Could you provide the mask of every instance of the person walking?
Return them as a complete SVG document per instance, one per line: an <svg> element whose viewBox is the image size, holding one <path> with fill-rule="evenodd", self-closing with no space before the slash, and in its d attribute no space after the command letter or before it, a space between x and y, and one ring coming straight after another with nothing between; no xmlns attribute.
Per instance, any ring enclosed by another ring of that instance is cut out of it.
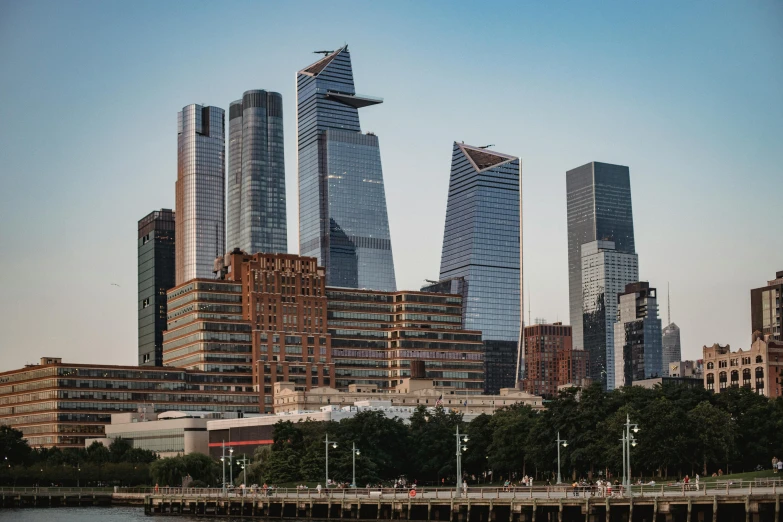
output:
<svg viewBox="0 0 783 522"><path fill-rule="evenodd" d="M776 456L773 456L772 461L772 465L773 473L777 473L778 472L777 463L779 462Z"/></svg>
<svg viewBox="0 0 783 522"><path fill-rule="evenodd" d="M779 473L783 473L783 460L778 460L777 465L777 472Z"/></svg>
<svg viewBox="0 0 783 522"><path fill-rule="evenodd" d="M316 488L319 498L321 495L322 487L320 483L318 483Z"/></svg>
<svg viewBox="0 0 783 522"><path fill-rule="evenodd" d="M462 485L463 495L467 496L467 492L468 486L466 480L463 480Z"/></svg>

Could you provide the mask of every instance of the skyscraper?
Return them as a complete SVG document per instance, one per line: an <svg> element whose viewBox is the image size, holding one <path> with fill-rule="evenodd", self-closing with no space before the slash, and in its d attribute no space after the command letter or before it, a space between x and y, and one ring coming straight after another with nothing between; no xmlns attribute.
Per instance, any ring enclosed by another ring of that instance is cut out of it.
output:
<svg viewBox="0 0 783 522"><path fill-rule="evenodd" d="M592 162L567 172L567 216L568 238L569 296L570 319L573 330L573 349L584 349L582 306L584 300L582 278L581 248L583 244L598 240L607 240L612 241L617 252L635 254L635 248L629 171L629 167L596 162ZM596 362L591 356L591 365Z"/></svg>
<svg viewBox="0 0 783 522"><path fill-rule="evenodd" d="M145 366L162 366L163 333L166 329L167 319L167 306L166 291L175 285L175 220L174 211L167 209L153 212L138 221L138 302L139 309L138 318L138 364Z"/></svg>
<svg viewBox="0 0 783 522"><path fill-rule="evenodd" d="M636 381L660 376L662 367L661 322L658 316L657 293L655 288L650 288L648 282L634 282L626 286L624 292L618 296L618 309L617 320L614 324L614 350L615 362L614 367L615 375L614 382L616 387L632 385Z"/></svg>
<svg viewBox="0 0 783 522"><path fill-rule="evenodd" d="M584 296L582 325L583 325L584 350L589 352L589 370L588 377L610 390L615 388L615 374L614 363L615 359L614 324L617 319L617 296L625 290L627 284L638 281L638 258L636 254L616 251L613 241L595 241L582 245L582 271L581 278Z"/></svg>
<svg viewBox="0 0 783 522"><path fill-rule="evenodd" d="M287 245L285 175L284 162L282 97L279 93L260 90L245 91L242 99L231 103L229 111L229 129L227 195L226 248L229 252L236 248L249 253L287 253Z"/></svg>
<svg viewBox="0 0 783 522"><path fill-rule="evenodd" d="M516 386L521 332L521 204L521 170L519 158L455 142L453 146L450 180L440 272L441 281L457 277L464 278L463 299L464 328L481 331L485 350L485 392L495 394L502 388Z"/></svg>
<svg viewBox="0 0 783 522"><path fill-rule="evenodd" d="M225 171L224 110L217 107L192 104L183 108L178 114L178 175L176 183L176 284L178 285L195 278L213 278L214 260L225 252Z"/></svg>
<svg viewBox="0 0 783 522"><path fill-rule="evenodd" d="M783 341L783 271L777 271L775 279L767 281L767 286L751 290L751 322L752 332L760 332L762 336L769 336L767 340L778 341Z"/></svg>
<svg viewBox="0 0 783 522"><path fill-rule="evenodd" d="M318 265L326 267L328 286L362 288L386 291L396 291L396 285L378 138L374 133L361 133L358 112L359 108L382 103L380 99L355 94L350 55L347 44L297 73L297 124L299 183L300 255L317 257Z"/></svg>
<svg viewBox="0 0 783 522"><path fill-rule="evenodd" d="M662 330L662 368L661 375L666 377L670 376L670 368L671 364L681 361L681 345L680 328L674 323L670 323Z"/></svg>

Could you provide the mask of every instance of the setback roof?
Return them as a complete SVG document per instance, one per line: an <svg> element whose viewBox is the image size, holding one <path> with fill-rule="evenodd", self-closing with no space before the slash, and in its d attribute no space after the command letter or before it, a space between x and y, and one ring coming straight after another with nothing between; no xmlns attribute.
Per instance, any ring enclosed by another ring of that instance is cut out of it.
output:
<svg viewBox="0 0 783 522"><path fill-rule="evenodd" d="M465 156L469 159L477 171L481 172L499 165L519 159L517 157L499 153L476 147L469 146L464 144L457 144L460 148Z"/></svg>

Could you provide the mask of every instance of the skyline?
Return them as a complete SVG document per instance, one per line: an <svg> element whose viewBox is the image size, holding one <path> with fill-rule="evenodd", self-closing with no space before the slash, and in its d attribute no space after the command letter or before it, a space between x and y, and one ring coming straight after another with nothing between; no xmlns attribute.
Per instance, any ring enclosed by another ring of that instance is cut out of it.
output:
<svg viewBox="0 0 783 522"><path fill-rule="evenodd" d="M671 282L673 319L682 329L682 358L700 358L701 345L719 342L737 348L750 346L750 289L762 286L783 268L783 247L775 239L776 206L763 198L781 177L783 104L780 95L782 36L773 31L783 12L780 4L685 6L628 6L612 3L546 8L499 3L491 13L469 5L434 3L423 6L357 5L349 23L326 11L318 22L303 20L288 5L267 5L209 42L198 41L199 30L212 18L226 18L230 10L199 2L184 16L174 4L145 10L154 4L116 5L31 2L0 6L0 85L8 101L0 107L2 168L0 282L8 297L2 304L0 369L10 369L47 355L71 361L132 364L137 355L136 222L153 210L173 208L176 171L175 113L191 102L227 108L238 92L256 88L279 92L283 95L289 252L298 252L295 114L295 72L302 64L317 61L311 51L350 43L360 91L383 95L385 108L363 110L363 129L377 132L383 139L382 157L398 289L417 290L425 279L437 279L446 206L451 142L497 145L493 149L522 158L525 291L531 296L532 316L568 322L568 302L565 171L594 160L630 167L640 278L659 288ZM238 44L279 48L277 53L262 53L252 68L228 52ZM298 23L312 30L290 35L278 26L258 37L253 24L265 17L284 25ZM498 32L497 9L511 12L520 25ZM506 69L503 83L490 74L466 74L479 65ZM203 80L204 63L212 64L207 82ZM390 27L368 23L386 18Z"/></svg>

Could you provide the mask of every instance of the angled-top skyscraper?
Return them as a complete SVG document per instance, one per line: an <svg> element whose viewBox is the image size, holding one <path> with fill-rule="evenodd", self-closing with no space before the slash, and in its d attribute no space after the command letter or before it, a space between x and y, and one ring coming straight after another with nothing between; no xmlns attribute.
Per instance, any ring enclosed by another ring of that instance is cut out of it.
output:
<svg viewBox="0 0 783 522"><path fill-rule="evenodd" d="M225 112L222 108L192 104L183 108L178 114L178 172L176 184L175 257L176 286L195 278L213 278L214 260L225 253Z"/></svg>
<svg viewBox="0 0 783 522"><path fill-rule="evenodd" d="M358 113L359 108L382 103L380 99L355 94L350 55L347 44L297 73L297 119L299 194L300 255L317 257L319 265L325 266L329 286L395 291L396 285L378 138L375 134L361 132Z"/></svg>
<svg viewBox="0 0 783 522"><path fill-rule="evenodd" d="M284 156L282 96L278 93L261 90L245 91L242 99L231 103L229 111L229 129L227 195L226 251L238 248L248 253L287 253L286 201Z"/></svg>
<svg viewBox="0 0 783 522"><path fill-rule="evenodd" d="M583 338L583 310L584 290L582 282L582 245L596 241L612 241L616 252L634 254L635 250L629 167L596 162L592 162L567 172L567 204L569 300L574 349L585 349ZM616 295L606 298L617 299Z"/></svg>
<svg viewBox="0 0 783 522"><path fill-rule="evenodd" d="M464 327L469 330L481 330L485 348L485 392L496 394L502 387L514 387L517 380L517 368L521 321L521 170L519 158L455 142L453 148L450 179L440 272L441 285L447 279L462 278Z"/></svg>

